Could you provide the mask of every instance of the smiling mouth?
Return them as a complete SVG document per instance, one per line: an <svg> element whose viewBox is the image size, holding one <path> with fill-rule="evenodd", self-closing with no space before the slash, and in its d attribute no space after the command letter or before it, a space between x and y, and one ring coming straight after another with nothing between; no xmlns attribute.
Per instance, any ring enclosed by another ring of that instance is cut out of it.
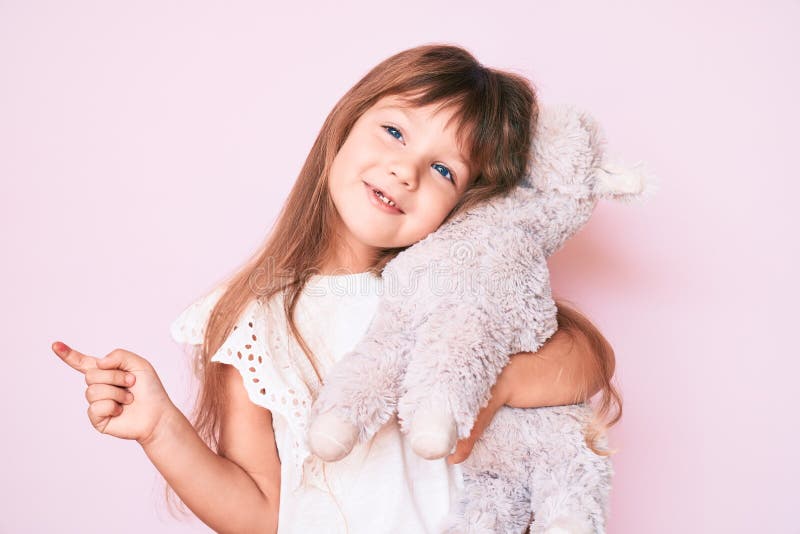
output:
<svg viewBox="0 0 800 534"><path fill-rule="evenodd" d="M363 182L371 189L373 194L382 202L388 206L390 206L396 209L402 213L405 212L397 205L395 201L386 195L379 189L376 188L367 182Z"/></svg>

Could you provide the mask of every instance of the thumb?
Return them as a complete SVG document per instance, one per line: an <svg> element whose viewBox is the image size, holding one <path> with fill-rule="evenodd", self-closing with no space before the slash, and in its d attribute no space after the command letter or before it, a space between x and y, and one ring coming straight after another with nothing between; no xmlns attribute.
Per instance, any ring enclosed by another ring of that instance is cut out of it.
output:
<svg viewBox="0 0 800 534"><path fill-rule="evenodd" d="M116 349L108 354L104 357L97 360L97 367L101 369L119 369L129 371L133 369L135 356L131 353L122 349Z"/></svg>
<svg viewBox="0 0 800 534"><path fill-rule="evenodd" d="M476 442L481 436L492 420L497 411L501 406L493 396L488 405L481 409L478 414L475 422L468 437L457 442L454 452L447 456L447 462L450 464L455 464L463 462L470 454Z"/></svg>

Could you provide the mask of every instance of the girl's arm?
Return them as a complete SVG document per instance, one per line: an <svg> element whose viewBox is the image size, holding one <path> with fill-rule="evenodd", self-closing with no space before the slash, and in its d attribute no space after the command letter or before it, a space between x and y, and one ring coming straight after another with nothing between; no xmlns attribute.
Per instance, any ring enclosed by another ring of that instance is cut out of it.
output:
<svg viewBox="0 0 800 534"><path fill-rule="evenodd" d="M224 378L228 401L221 418L218 455L207 446L184 415L176 408L170 411L148 440L140 442L147 456L186 505L201 520L218 533L241 533L260 532L274 534L277 530L280 477L280 465L269 411L251 402L243 386L240 372L232 366L225 365Z"/></svg>
<svg viewBox="0 0 800 534"><path fill-rule="evenodd" d="M587 371L592 368L593 356L592 349L584 333L577 329L568 332L560 327L536 353L523 352L512 355L509 362L498 378L497 389L493 391L505 405L523 408L531 408L572 404L589 399L600 390L601 384L591 382L596 376Z"/></svg>
<svg viewBox="0 0 800 534"><path fill-rule="evenodd" d="M101 359L81 353L60 342L54 342L51 348L66 364L85 375L89 419L95 429L102 433L124 439L134 439L141 444L148 457L187 506L205 523L218 532L275 533L277 529L280 477L280 465L269 411L252 403L249 399L238 370L226 365L223 374L223 389L225 400L220 416L219 455L211 450L201 438L192 425L169 398L157 373L149 361L130 351L116 349Z"/></svg>
<svg viewBox="0 0 800 534"><path fill-rule="evenodd" d="M591 368L594 355L586 334L581 330L559 328L536 353L523 352L512 355L492 388L489 403L479 413L469 437L458 442L454 453L447 457L448 463L459 463L467 458L477 440L491 421L498 409L504 405L519 408L533 408L572 404L589 399L600 390L602 384L586 383L594 376L586 371Z"/></svg>

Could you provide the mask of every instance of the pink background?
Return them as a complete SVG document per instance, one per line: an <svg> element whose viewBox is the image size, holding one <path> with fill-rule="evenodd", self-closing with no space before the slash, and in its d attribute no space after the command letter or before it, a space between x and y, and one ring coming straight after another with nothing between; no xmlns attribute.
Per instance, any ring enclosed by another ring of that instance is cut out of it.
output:
<svg viewBox="0 0 800 534"><path fill-rule="evenodd" d="M551 260L555 290L590 315L615 347L625 415L610 435L616 454L610 533L741 532L797 533L800 419L792 408L800 369L795 341L798 294L798 102L799 2L486 2L352 2L332 7L244 2L45 2L28 0L0 2L0 149L4 372L0 376L0 403L4 425L0 532L208 532L199 521L176 522L164 511L158 474L137 444L98 434L87 420L83 376L59 362L49 347L57 339L98 357L119 346L151 359L176 404L188 410L190 377L182 352L169 338L168 325L181 309L237 267L263 240L332 104L367 70L390 54L425 42L453 42L467 47L485 64L524 73L539 87L542 103L571 102L588 108L605 126L610 148L629 161L643 160L661 178L660 192L646 205L601 205L590 223Z"/></svg>

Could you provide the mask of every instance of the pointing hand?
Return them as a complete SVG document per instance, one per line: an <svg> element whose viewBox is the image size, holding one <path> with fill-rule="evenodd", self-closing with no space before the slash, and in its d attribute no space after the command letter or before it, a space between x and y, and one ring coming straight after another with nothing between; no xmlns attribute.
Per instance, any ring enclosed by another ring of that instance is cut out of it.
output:
<svg viewBox="0 0 800 534"><path fill-rule="evenodd" d="M85 395L89 405L87 412L92 425L100 432L124 439L134 439L143 444L153 439L160 424L171 409L176 409L169 398L155 370L147 360L131 352L118 348L101 359L81 353L60 342L54 342L51 348L66 364L85 375L86 389Z"/></svg>

